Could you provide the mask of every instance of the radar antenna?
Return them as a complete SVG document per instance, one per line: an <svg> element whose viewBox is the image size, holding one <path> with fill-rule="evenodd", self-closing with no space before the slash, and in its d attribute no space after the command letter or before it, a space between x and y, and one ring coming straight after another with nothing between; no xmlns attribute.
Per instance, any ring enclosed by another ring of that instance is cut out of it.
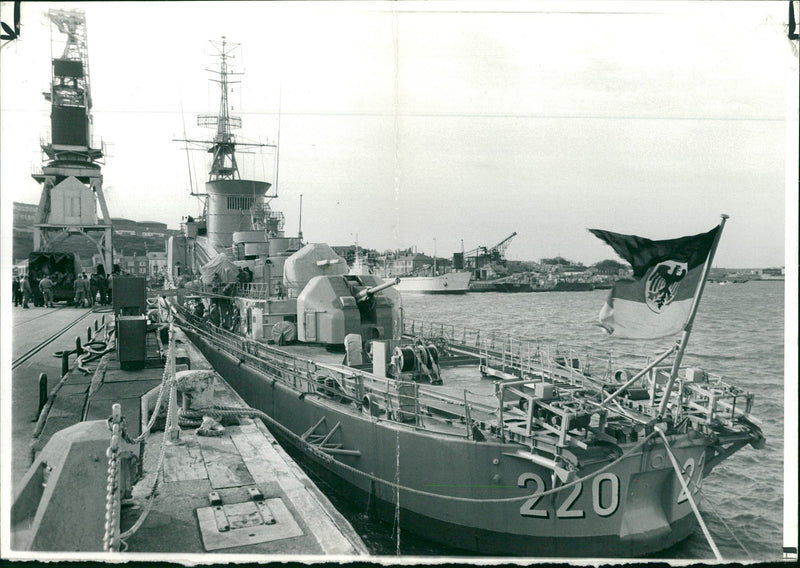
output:
<svg viewBox="0 0 800 568"><path fill-rule="evenodd" d="M222 35L221 42L211 42L217 51L216 55L219 59L219 69L206 69L215 76L211 81L218 84L220 88L220 101L218 114L202 114L197 117L197 125L215 130L214 138L210 141L206 141L186 139L178 141L196 145L213 155L209 173L208 181L227 180L241 180L236 154L236 147L278 147L274 144L237 141L233 131L242 128L241 116L231 115L229 101L229 86L240 82L230 78L244 73L231 71L230 60L235 59L234 53L240 44L227 42L226 37Z"/></svg>

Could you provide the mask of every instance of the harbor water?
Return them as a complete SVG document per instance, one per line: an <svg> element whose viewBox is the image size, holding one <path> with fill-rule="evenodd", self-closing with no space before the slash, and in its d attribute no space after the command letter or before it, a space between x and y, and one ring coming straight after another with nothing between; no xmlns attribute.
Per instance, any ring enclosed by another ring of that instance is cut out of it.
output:
<svg viewBox="0 0 800 568"><path fill-rule="evenodd" d="M715 468L703 484L700 508L706 523L724 559L759 560L778 559L782 556L784 428L784 282L754 281L729 285L707 284L684 360L688 364L722 376L732 384L756 394L752 414L761 421L767 444L761 451L745 447ZM533 339L556 340L565 344L606 350L654 354L664 352L678 337L652 341L619 340L607 335L593 323L609 291L599 290L588 292L560 292L508 294L492 293L445 296L407 295L403 297L404 316L408 318L507 333ZM454 556L460 553L423 540L402 530L399 535L396 527L375 521L363 512L349 506L346 496L333 493L319 480L322 487L359 533L374 555ZM713 560L713 553L699 527L687 540L652 556L658 558Z"/></svg>

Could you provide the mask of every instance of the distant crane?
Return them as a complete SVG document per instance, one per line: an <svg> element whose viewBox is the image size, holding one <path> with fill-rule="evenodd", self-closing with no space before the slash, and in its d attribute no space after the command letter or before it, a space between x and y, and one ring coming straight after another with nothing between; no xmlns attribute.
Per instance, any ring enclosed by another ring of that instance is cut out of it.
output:
<svg viewBox="0 0 800 568"><path fill-rule="evenodd" d="M504 260L505 252L513 238L518 234L514 232L492 247L480 246L464 253L466 268L472 269L476 269L491 262L500 262Z"/></svg>

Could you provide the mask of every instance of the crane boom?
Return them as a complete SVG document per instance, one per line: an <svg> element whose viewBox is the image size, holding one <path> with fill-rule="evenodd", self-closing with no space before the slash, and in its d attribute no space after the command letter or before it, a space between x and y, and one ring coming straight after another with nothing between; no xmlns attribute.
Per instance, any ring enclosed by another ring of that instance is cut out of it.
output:
<svg viewBox="0 0 800 568"><path fill-rule="evenodd" d="M505 252L513 238L518 235L515 231L498 243L490 247L480 246L464 253L465 262L472 268L478 268L488 262L503 260Z"/></svg>
<svg viewBox="0 0 800 568"><path fill-rule="evenodd" d="M514 232L504 239L494 247L490 251L495 249L499 252L500 256L503 256L512 239L518 234Z"/></svg>

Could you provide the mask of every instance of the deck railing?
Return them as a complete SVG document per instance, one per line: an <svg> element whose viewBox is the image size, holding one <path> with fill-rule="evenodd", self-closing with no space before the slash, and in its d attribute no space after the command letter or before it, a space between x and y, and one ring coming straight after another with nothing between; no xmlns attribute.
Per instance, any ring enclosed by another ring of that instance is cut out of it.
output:
<svg viewBox="0 0 800 568"><path fill-rule="evenodd" d="M353 403L360 408L376 405L378 416L385 414L388 419L404 423L409 427L424 429L427 421L438 421L449 424L460 421L466 425L463 433L459 435L456 429L449 434L470 438L473 426L468 416L471 411L481 411L484 415L496 415L498 411L497 399L465 390L462 397L451 396L414 382L383 378L357 369L326 364L290 354L265 344L210 325L201 319L183 311L181 315L199 335L214 342L215 346L260 370L303 392L313 393L344 402ZM447 408L449 418L441 418L434 413L428 413L423 410L436 403L443 403ZM483 422L482 427L491 426Z"/></svg>
<svg viewBox="0 0 800 568"><path fill-rule="evenodd" d="M464 388L460 396L446 393L424 384L381 377L363 370L311 360L213 326L181 310L181 316L198 334L232 356L302 392L355 405L378 420L387 419L403 423L409 428L428 429L435 423L450 425L439 430L444 434L470 438L475 424L485 431L490 430L504 439L511 438L533 444L539 439L547 444L564 445L574 437L573 425L596 413L602 423L609 413L629 420L640 427L649 422L659 403L669 366L653 364L636 384L647 391L647 399L616 399L611 406L604 403L604 385L620 383L609 380L611 365L606 359L595 378L585 372L592 355L558 345L554 350L540 342L484 333L481 339L478 331L460 330L438 324L407 321L406 331L435 342L447 337L451 348L472 356L487 368L513 371L506 380L497 383L494 395L476 393ZM671 413L674 423L685 417L698 427L712 427L722 419L731 424L750 414L752 395L728 385L717 375L704 375L701 381L688 378L684 372L672 397ZM544 382L557 388L557 397L549 398L536 394L536 384ZM556 425L534 412L534 407L558 418ZM454 423L462 423L465 430L451 429Z"/></svg>
<svg viewBox="0 0 800 568"><path fill-rule="evenodd" d="M478 354L488 362L504 371L508 369L522 375L535 374L544 371L549 375L556 371L562 374L567 373L573 382L578 382L589 373L599 380L610 380L615 372L620 369L645 367L652 360L649 356L624 352L616 354L572 346L561 342L550 342L513 335L503 332L474 329L462 326L409 319L403 321L403 334L410 337L419 337L432 342Z"/></svg>

